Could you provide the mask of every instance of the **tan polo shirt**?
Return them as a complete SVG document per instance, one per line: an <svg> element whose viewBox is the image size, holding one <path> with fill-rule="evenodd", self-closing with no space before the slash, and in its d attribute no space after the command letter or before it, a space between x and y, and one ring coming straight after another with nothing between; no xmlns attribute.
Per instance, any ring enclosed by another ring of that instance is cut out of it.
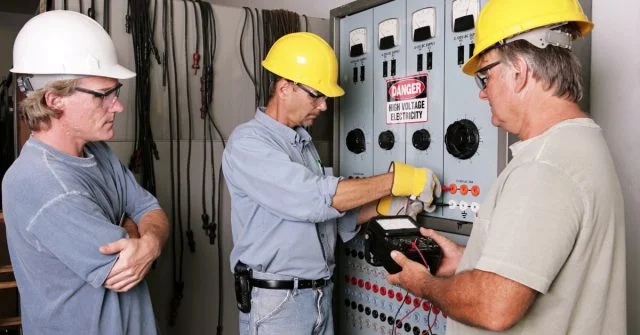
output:
<svg viewBox="0 0 640 335"><path fill-rule="evenodd" d="M625 225L622 193L613 162L599 126L588 118L563 121L541 135L511 146L513 158L488 193L475 221L470 239L457 271L477 269L498 274L532 288L540 293L527 314L504 334L610 334L615 335L626 334L626 300ZM491 332L467 326L449 318L447 326L447 334L491 334Z"/></svg>

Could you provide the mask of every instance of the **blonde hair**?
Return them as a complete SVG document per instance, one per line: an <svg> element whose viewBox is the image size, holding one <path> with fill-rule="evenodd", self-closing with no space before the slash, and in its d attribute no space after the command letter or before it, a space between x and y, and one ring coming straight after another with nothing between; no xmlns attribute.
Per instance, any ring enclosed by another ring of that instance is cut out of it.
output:
<svg viewBox="0 0 640 335"><path fill-rule="evenodd" d="M56 118L60 116L60 111L53 109L47 105L45 97L46 92L49 91L58 96L64 97L73 94L77 86L77 79L70 79L68 80L59 80L48 83L42 88L29 93L25 99L21 101L19 107L21 115L31 131L38 131L50 129L51 124L51 117Z"/></svg>

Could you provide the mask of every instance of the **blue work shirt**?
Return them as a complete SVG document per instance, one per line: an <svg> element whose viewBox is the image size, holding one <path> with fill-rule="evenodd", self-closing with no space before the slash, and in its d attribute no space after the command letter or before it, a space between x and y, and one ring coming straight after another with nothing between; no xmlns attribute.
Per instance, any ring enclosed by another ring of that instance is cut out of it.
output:
<svg viewBox="0 0 640 335"><path fill-rule="evenodd" d="M330 206L340 178L324 174L318 154L308 132L302 127L290 128L265 114L262 107L257 109L254 119L237 127L231 135L222 158L222 167L231 197L231 222L234 246L230 258L231 270L239 260L257 271L283 275L304 279L317 279L330 277L335 266L334 252L337 234L346 242L354 237L358 230L356 223L357 210L350 211L345 215Z"/></svg>

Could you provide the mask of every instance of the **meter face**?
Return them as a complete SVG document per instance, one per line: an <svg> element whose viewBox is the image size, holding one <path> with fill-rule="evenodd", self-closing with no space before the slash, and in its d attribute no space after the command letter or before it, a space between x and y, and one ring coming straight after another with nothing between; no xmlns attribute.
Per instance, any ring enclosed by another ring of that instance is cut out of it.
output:
<svg viewBox="0 0 640 335"><path fill-rule="evenodd" d="M404 217L402 218L381 218L377 219L378 224L385 230L390 231L402 229L415 229L416 227L408 218Z"/></svg>
<svg viewBox="0 0 640 335"><path fill-rule="evenodd" d="M412 37L414 42L418 42L426 40L432 38L436 36L436 13L435 8L430 7L421 9L413 13L412 18Z"/></svg>
<svg viewBox="0 0 640 335"><path fill-rule="evenodd" d="M453 27L452 28L453 32L460 32L473 29L475 26L475 21L478 15L479 11L479 0L454 0L452 4Z"/></svg>
<svg viewBox="0 0 640 335"><path fill-rule="evenodd" d="M367 53L367 32L365 28L359 28L352 30L349 34L349 39L350 57L357 57Z"/></svg>
<svg viewBox="0 0 640 335"><path fill-rule="evenodd" d="M399 26L399 21L397 18L393 18L380 22L378 27L379 33L379 49L383 50L392 48L399 44L398 36Z"/></svg>

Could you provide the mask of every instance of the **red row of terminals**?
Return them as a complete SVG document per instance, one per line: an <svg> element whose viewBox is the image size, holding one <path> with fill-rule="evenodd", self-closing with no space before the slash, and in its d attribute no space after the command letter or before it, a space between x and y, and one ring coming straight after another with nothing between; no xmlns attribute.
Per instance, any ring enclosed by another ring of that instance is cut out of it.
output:
<svg viewBox="0 0 640 335"><path fill-rule="evenodd" d="M444 192L448 192L451 194L455 194L458 192L463 195L467 195L469 193L474 196L476 197L480 195L480 188L478 185L474 185L470 187L466 184L456 185L458 184L452 183L451 184L442 186L442 191Z"/></svg>
<svg viewBox="0 0 640 335"><path fill-rule="evenodd" d="M435 306L429 304L429 302L423 300L417 297L413 298L409 295L405 296L400 292L395 291L391 288L387 289L387 288L383 286L379 286L355 277L350 277L349 275L345 275L345 283L349 284L350 282L353 286L357 286L373 292L378 293L383 296L387 296L392 299L395 298L399 302L404 301L408 305L413 304L417 309L421 304L424 311L428 311L430 310L436 315L440 314L441 311ZM443 313L442 313L443 317L448 317Z"/></svg>

